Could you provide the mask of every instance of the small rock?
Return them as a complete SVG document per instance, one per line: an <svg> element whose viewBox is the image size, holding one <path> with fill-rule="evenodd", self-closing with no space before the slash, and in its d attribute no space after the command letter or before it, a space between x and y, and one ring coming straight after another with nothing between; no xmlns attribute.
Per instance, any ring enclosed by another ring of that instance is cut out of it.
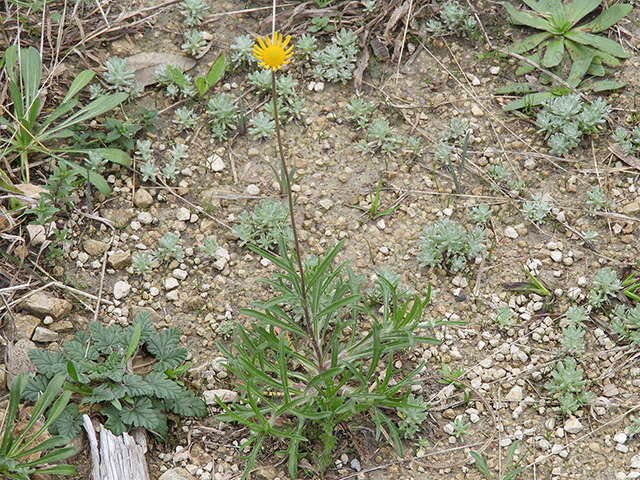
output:
<svg viewBox="0 0 640 480"><path fill-rule="evenodd" d="M150 212L144 211L139 213L137 218L140 223L146 225L150 225L153 221L153 217Z"/></svg>
<svg viewBox="0 0 640 480"><path fill-rule="evenodd" d="M218 389L214 390L204 390L203 395L204 399L207 405L218 405L216 398L217 397L224 403L232 403L236 401L238 397L238 393L234 391L223 389Z"/></svg>
<svg viewBox="0 0 640 480"><path fill-rule="evenodd" d="M41 323L41 319L32 315L17 313L14 315L15 321L15 331L11 322L7 325L11 325L12 337L9 337L17 340L23 338L31 338L35 330Z"/></svg>
<svg viewBox="0 0 640 480"><path fill-rule="evenodd" d="M119 300L123 298L128 295L131 289L131 285L127 282L122 280L116 282L114 286L113 294L115 299Z"/></svg>
<svg viewBox="0 0 640 480"><path fill-rule="evenodd" d="M494 66L490 68L489 71L491 75L498 75L500 72L500 67L498 66Z"/></svg>
<svg viewBox="0 0 640 480"><path fill-rule="evenodd" d="M185 222L189 220L191 216L191 212L187 208L183 207L181 207L177 209L176 214L176 219L179 221Z"/></svg>
<svg viewBox="0 0 640 480"><path fill-rule="evenodd" d="M207 158L207 164L210 170L214 172L219 172L225 169L225 165L222 159L219 155L215 154ZM256 156L260 153L253 146L249 151L248 156L250 159ZM251 151L254 150L259 153L252 156L251 153L255 153Z"/></svg>
<svg viewBox="0 0 640 480"><path fill-rule="evenodd" d="M603 386L603 395L606 397L613 397L617 395L618 395L619 391L617 387L614 384L608 383Z"/></svg>
<svg viewBox="0 0 640 480"><path fill-rule="evenodd" d="M83 243L83 247L86 253L93 256L98 256L109 250L110 246L108 243L92 239L86 239Z"/></svg>
<svg viewBox="0 0 640 480"><path fill-rule="evenodd" d="M624 432L620 432L613 437L613 439L616 443L623 444L627 441L628 437Z"/></svg>
<svg viewBox="0 0 640 480"><path fill-rule="evenodd" d="M622 207L621 212L622 213L628 215L634 214L640 212L640 203L636 202L632 202Z"/></svg>
<svg viewBox="0 0 640 480"><path fill-rule="evenodd" d="M100 215L113 223L117 229L123 228L129 225L131 220L135 215L133 209L109 209L102 208L100 211Z"/></svg>
<svg viewBox="0 0 640 480"><path fill-rule="evenodd" d="M20 303L20 307L24 310L39 317L51 316L56 319L66 315L72 311L72 304L66 300L54 297L45 292L41 291L27 297Z"/></svg>
<svg viewBox="0 0 640 480"><path fill-rule="evenodd" d="M313 85L313 90L316 92L321 92L324 90L325 86L324 82L316 82L314 86Z"/></svg>
<svg viewBox="0 0 640 480"><path fill-rule="evenodd" d="M332 200L328 198L324 198L319 201L320 206L322 206L325 210L329 210L333 205L334 204Z"/></svg>
<svg viewBox="0 0 640 480"><path fill-rule="evenodd" d="M627 235L623 235L620 239L621 242L628 245L629 244L633 243L635 239L634 235L628 234Z"/></svg>
<svg viewBox="0 0 640 480"><path fill-rule="evenodd" d="M518 402L522 401L523 397L523 390L521 386L517 385L515 385L509 392L505 397L505 400L509 401Z"/></svg>
<svg viewBox="0 0 640 480"><path fill-rule="evenodd" d="M277 469L272 466L261 466L252 471L252 477L261 478L268 480L274 480L277 475Z"/></svg>
<svg viewBox="0 0 640 480"><path fill-rule="evenodd" d="M471 108L471 112L474 117L482 117L484 116L484 112L477 104L473 104Z"/></svg>
<svg viewBox="0 0 640 480"><path fill-rule="evenodd" d="M518 238L519 235L517 231L513 227L509 226L507 226L504 231L505 236L509 238L514 239Z"/></svg>
<svg viewBox="0 0 640 480"><path fill-rule="evenodd" d="M131 251L127 251L125 252L116 252L112 254L108 257L108 263L116 270L121 270L132 264Z"/></svg>
<svg viewBox="0 0 640 480"><path fill-rule="evenodd" d="M555 250L557 251L554 251L550 252L550 256L554 262L561 262L561 261L563 257L562 252Z"/></svg>
<svg viewBox="0 0 640 480"><path fill-rule="evenodd" d="M22 338L15 342L9 342L6 347L6 385L8 390L14 377L23 372L29 373L35 371L35 365L33 364L28 356L28 352L33 349L36 349L36 345L28 338Z"/></svg>
<svg viewBox="0 0 640 480"><path fill-rule="evenodd" d="M473 86L477 86L481 85L481 82L479 78L473 74L469 73L467 73L466 76Z"/></svg>
<svg viewBox="0 0 640 480"><path fill-rule="evenodd" d="M260 155L260 151L256 148L254 147L252 147L248 149L247 153L247 157L250 159L254 158Z"/></svg>
<svg viewBox="0 0 640 480"><path fill-rule="evenodd" d="M178 287L179 286L179 282L176 278L170 277L171 278L166 278L164 282L164 286L165 290L169 291L174 289Z"/></svg>
<svg viewBox="0 0 640 480"><path fill-rule="evenodd" d="M189 473L186 469L178 467L179 468L173 468L163 473L157 480L198 480L194 476Z"/></svg>
<svg viewBox="0 0 640 480"><path fill-rule="evenodd" d="M565 432L566 432L570 434L576 434L583 430L584 427L576 417L572 416L570 416L565 423L564 428Z"/></svg>
<svg viewBox="0 0 640 480"><path fill-rule="evenodd" d="M147 208L152 205L154 200L152 195L144 188L140 188L135 192L134 199L134 203L137 207L142 208Z"/></svg>
<svg viewBox="0 0 640 480"><path fill-rule="evenodd" d="M32 339L35 342L46 343L50 343L58 340L59 334L48 329L44 327L37 327L34 332Z"/></svg>
<svg viewBox="0 0 640 480"><path fill-rule="evenodd" d="M260 194L260 190L258 186L254 184L251 184L246 187L244 192L249 195L256 196Z"/></svg>
<svg viewBox="0 0 640 480"><path fill-rule="evenodd" d="M630 465L631 468L640 469L640 454L636 455L635 455L631 458Z"/></svg>
<svg viewBox="0 0 640 480"><path fill-rule="evenodd" d="M178 280L185 280L187 277L187 273L185 270L179 269L174 269L172 273L173 278L177 279Z"/></svg>
<svg viewBox="0 0 640 480"><path fill-rule="evenodd" d="M536 163L534 159L530 158L529 157L526 161L525 159L524 167L525 169L530 170L534 170L536 167Z"/></svg>

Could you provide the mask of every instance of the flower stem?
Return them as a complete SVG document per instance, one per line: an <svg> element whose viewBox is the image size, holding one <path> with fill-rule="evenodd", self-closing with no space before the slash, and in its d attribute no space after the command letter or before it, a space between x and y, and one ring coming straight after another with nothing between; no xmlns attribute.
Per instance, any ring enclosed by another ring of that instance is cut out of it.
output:
<svg viewBox="0 0 640 480"><path fill-rule="evenodd" d="M288 199L290 221L294 239L294 249L299 271L304 320L306 329L312 341L313 347L319 363L320 373L325 370L322 364L321 350L312 327L308 304L306 289L305 275L295 219L294 212L294 205L291 185L291 180L285 159L280 130L280 125L277 104L276 75L274 70L272 70L272 89L274 118L276 126L276 133L278 148L283 174L285 178L287 199Z"/></svg>

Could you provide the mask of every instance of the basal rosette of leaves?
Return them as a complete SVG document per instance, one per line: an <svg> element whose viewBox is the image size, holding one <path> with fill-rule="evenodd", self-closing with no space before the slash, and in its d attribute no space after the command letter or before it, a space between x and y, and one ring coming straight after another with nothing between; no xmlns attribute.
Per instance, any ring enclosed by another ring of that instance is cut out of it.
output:
<svg viewBox="0 0 640 480"><path fill-rule="evenodd" d="M601 12L588 22L584 23L589 15L593 16L596 9L601 6L603 0L575 0L571 2L564 2L560 0L522 0L532 10L524 10L516 8L506 1L504 5L513 24L526 26L540 31L516 42L507 49L513 53L523 55L531 61L565 80L570 85L583 91L602 92L620 88L626 84L617 81L607 80L592 81L591 78L602 78L607 72L605 66L618 67L629 55L619 43L600 34L616 24L632 10L632 4L618 4L608 7L603 7ZM544 100L554 96L552 89L563 88L549 76L542 72L540 79L545 83L553 84L553 88L541 92L540 85L533 82L521 82L502 87L495 92L500 94L515 93L525 94L525 98L509 103L504 110L511 110L539 105ZM531 64L523 62L515 74L520 75L532 72L535 67Z"/></svg>
<svg viewBox="0 0 640 480"><path fill-rule="evenodd" d="M178 328L173 327L157 332L152 324L150 314L144 310L136 316L132 325L125 328L115 325L107 327L93 321L89 326L89 334L83 331L77 332L73 340L65 342L60 353L34 349L29 352L29 357L36 366L36 375L31 378L22 395L26 399L35 401L57 374L67 374L66 389L75 392L72 401L51 427L52 433L72 438L79 432L82 424L81 415L96 405L100 414L106 419L105 426L117 435L136 427L144 428L164 440L168 432L167 413L190 417L203 417L207 412L205 403L180 380L191 364L186 361L188 350L179 345L181 334Z"/></svg>

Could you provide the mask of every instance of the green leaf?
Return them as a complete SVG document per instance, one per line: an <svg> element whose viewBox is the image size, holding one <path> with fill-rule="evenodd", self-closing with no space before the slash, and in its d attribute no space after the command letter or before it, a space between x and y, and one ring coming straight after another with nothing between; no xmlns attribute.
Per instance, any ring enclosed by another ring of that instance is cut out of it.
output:
<svg viewBox="0 0 640 480"><path fill-rule="evenodd" d="M625 82L621 82L606 80L601 80L592 83L588 85L587 89L595 93L597 93L616 90L624 87L626 84Z"/></svg>
<svg viewBox="0 0 640 480"><path fill-rule="evenodd" d="M559 65L562 61L564 54L564 39L561 37L554 37L551 41L547 46L545 54L543 58L543 66L547 68L551 68Z"/></svg>
<svg viewBox="0 0 640 480"><path fill-rule="evenodd" d="M147 351L157 358L157 362L154 366L154 371L159 372L163 372L168 369L172 369L183 363L186 359L188 355L188 350L184 347L178 346L181 335L179 329L175 327L170 327L158 333L147 341Z"/></svg>
<svg viewBox="0 0 640 480"><path fill-rule="evenodd" d="M100 412L103 415L107 417L107 419L104 425L107 428L116 436L120 435L126 431L127 431L127 427L124 423L121 418L121 410L118 410L114 405L110 404L103 407Z"/></svg>
<svg viewBox="0 0 640 480"><path fill-rule="evenodd" d="M120 338L119 332L120 328L116 326L106 327L103 326L99 323L94 321L89 324L89 330L91 337L93 346L102 354L109 354L121 348L125 348Z"/></svg>
<svg viewBox="0 0 640 480"><path fill-rule="evenodd" d="M91 345L84 344L74 339L66 342L63 344L63 348L68 358L72 360L79 361L87 359L93 361L97 361L100 357L99 352Z"/></svg>
<svg viewBox="0 0 640 480"><path fill-rule="evenodd" d="M26 386L29 379L28 373L21 373L14 378L10 386L10 394L9 405L6 412L5 417L4 433L2 443L0 446L0 453L6 456L13 443L13 439L12 432L15 420L16 414L20 405L20 397Z"/></svg>
<svg viewBox="0 0 640 480"><path fill-rule="evenodd" d="M125 424L148 429L148 430L153 431L157 429L161 413L153 405L150 399L146 397L136 397L134 400L132 405L123 407L120 417Z"/></svg>
<svg viewBox="0 0 640 480"><path fill-rule="evenodd" d="M95 76L95 72L88 70L84 70L74 79L65 97L61 103L63 105L68 102L80 92Z"/></svg>
<svg viewBox="0 0 640 480"><path fill-rule="evenodd" d="M154 394L154 390L152 386L144 379L140 375L134 374L125 374L122 382L125 389L124 394L132 397L141 396L149 396Z"/></svg>
<svg viewBox="0 0 640 480"><path fill-rule="evenodd" d="M84 395L81 401L81 404L97 404L109 402L113 400L117 397L112 385L107 383L103 383L93 388L91 395L85 396Z"/></svg>
<svg viewBox="0 0 640 480"><path fill-rule="evenodd" d="M62 352L53 352L37 349L33 349L28 352L29 357L36 367L38 373L53 376L63 373L66 375L67 371L67 360Z"/></svg>
<svg viewBox="0 0 640 480"><path fill-rule="evenodd" d="M600 15L593 20L578 29L585 31L590 31L593 33L600 33L614 25L628 14L630 13L633 7L629 4L616 4L603 11ZM577 0L573 1L579 3Z"/></svg>
<svg viewBox="0 0 640 480"><path fill-rule="evenodd" d="M502 109L505 111L511 111L527 107L533 107L541 105L543 100L550 98L554 96L551 92L541 92L527 95L522 98L509 103Z"/></svg>
<svg viewBox="0 0 640 480"><path fill-rule="evenodd" d="M44 392L50 380L44 375L39 374L29 379L27 384L22 393L22 398L33 402L37 401L42 392Z"/></svg>
<svg viewBox="0 0 640 480"><path fill-rule="evenodd" d="M78 409L78 405L74 403L69 403L57 419L51 424L50 431L53 435L58 435L72 439L76 437L82 428L82 417Z"/></svg>
<svg viewBox="0 0 640 480"><path fill-rule="evenodd" d="M624 50L620 44L607 38L592 34L576 31L571 31L566 33L566 38L567 38L583 45L594 47L606 53L619 58L628 58L629 54Z"/></svg>
<svg viewBox="0 0 640 480"><path fill-rule="evenodd" d="M209 88L215 84L223 75L226 67L225 57L221 54L215 61L207 75L207 88Z"/></svg>
<svg viewBox="0 0 640 480"><path fill-rule="evenodd" d="M202 98L207 90L207 86L205 78L201 77L197 77L195 80L195 84L198 90L200 98L201 96Z"/></svg>
<svg viewBox="0 0 640 480"><path fill-rule="evenodd" d="M602 0L574 0L566 5L565 9L567 22L572 26L574 25L582 19L588 14L597 8L602 2Z"/></svg>
<svg viewBox="0 0 640 480"><path fill-rule="evenodd" d="M489 480L494 480L491 474L485 459L477 452L471 449L470 454L475 460L478 470Z"/></svg>
<svg viewBox="0 0 640 480"><path fill-rule="evenodd" d="M138 349L141 335L141 331L142 327L140 324L136 324L132 332L128 347L124 358L124 362L127 363L136 351Z"/></svg>
<svg viewBox="0 0 640 480"><path fill-rule="evenodd" d="M539 16L535 15L515 9L514 7L505 1L504 6L510 16L510 19L514 24L525 25L535 29L544 30L551 33L555 32L555 27L550 22Z"/></svg>
<svg viewBox="0 0 640 480"><path fill-rule="evenodd" d="M179 400L165 400L165 403L168 409L175 414L187 417L204 417L207 413L207 408L205 402L190 391L184 391Z"/></svg>
<svg viewBox="0 0 640 480"><path fill-rule="evenodd" d="M170 379L162 372L152 372L147 375L145 379L149 386L158 398L165 399L179 400L185 391L174 381Z"/></svg>

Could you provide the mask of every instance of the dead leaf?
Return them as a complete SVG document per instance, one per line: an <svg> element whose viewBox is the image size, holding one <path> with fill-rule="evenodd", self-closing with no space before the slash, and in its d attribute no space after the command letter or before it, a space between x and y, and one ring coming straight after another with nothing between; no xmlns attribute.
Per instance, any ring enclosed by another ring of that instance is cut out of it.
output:
<svg viewBox="0 0 640 480"><path fill-rule="evenodd" d="M128 67L135 72L135 82L143 87L157 83L154 74L159 66L168 63L176 64L183 72L191 69L196 65L196 61L188 57L173 54L158 52L144 52L128 57Z"/></svg>
<svg viewBox="0 0 640 480"><path fill-rule="evenodd" d="M612 145L607 148L611 153L628 165L640 171L640 160L632 155L626 155L625 153L619 145Z"/></svg>

